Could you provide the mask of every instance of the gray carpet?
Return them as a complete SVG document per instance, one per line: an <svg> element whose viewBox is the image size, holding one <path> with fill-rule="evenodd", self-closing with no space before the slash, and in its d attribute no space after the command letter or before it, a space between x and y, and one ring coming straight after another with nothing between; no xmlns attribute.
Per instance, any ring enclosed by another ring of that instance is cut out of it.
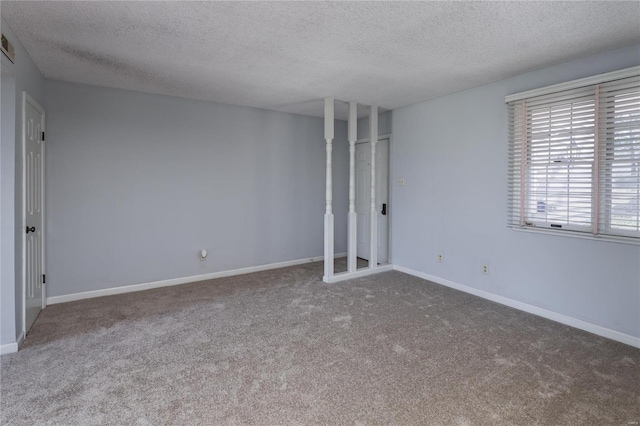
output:
<svg viewBox="0 0 640 426"><path fill-rule="evenodd" d="M1 356L1 424L147 425L152 424L355 424L530 425L628 425L640 421L640 350L393 271L333 285L321 283L322 263L317 263L192 284L49 306L41 314L19 353Z"/></svg>

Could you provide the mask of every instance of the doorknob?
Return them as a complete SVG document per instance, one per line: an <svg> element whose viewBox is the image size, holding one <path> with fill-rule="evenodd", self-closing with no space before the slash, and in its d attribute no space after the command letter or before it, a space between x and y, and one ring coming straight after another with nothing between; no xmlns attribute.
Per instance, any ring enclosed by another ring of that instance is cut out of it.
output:
<svg viewBox="0 0 640 426"><path fill-rule="evenodd" d="M27 225L26 229L26 233L33 232L37 231L36 230L36 228L34 227L28 227Z"/></svg>
<svg viewBox="0 0 640 426"><path fill-rule="evenodd" d="M387 213L387 204L385 203L382 204L382 209L381 213L382 215L386 215Z"/></svg>

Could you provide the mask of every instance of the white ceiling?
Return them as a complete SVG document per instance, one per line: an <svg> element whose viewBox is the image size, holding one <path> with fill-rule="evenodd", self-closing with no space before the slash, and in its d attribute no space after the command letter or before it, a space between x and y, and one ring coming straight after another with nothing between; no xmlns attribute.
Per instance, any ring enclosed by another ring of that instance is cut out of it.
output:
<svg viewBox="0 0 640 426"><path fill-rule="evenodd" d="M1 12L46 78L155 93L318 116L323 116L322 97L333 97L392 109L495 81L549 65L640 42L640 2L210 2L14 2L2 0ZM346 108L338 108L338 117L346 119Z"/></svg>

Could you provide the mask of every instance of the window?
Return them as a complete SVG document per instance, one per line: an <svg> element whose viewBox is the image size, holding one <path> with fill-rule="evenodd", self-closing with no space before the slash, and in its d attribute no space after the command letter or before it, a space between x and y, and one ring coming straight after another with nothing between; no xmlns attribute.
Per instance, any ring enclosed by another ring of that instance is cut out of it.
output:
<svg viewBox="0 0 640 426"><path fill-rule="evenodd" d="M514 95L507 97L509 116L509 225L513 227L551 230L567 234L580 233L612 239L626 239L640 244L640 66L616 72Z"/></svg>

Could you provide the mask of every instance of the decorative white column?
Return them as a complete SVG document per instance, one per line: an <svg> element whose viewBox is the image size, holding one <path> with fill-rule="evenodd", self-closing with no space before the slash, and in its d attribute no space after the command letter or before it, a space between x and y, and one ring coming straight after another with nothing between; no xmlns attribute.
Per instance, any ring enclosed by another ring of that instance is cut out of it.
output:
<svg viewBox="0 0 640 426"><path fill-rule="evenodd" d="M324 98L324 105L325 134L326 146L326 209L324 217L324 274L323 281L328 282L333 275L334 271L334 217L332 209L332 142L334 138L334 98Z"/></svg>
<svg viewBox="0 0 640 426"><path fill-rule="evenodd" d="M348 272L355 272L357 269L357 214L355 209L356 195L355 147L357 139L357 102L349 102L349 110L348 133L350 162L349 163L349 201L348 224L348 244L347 257L348 263L347 268Z"/></svg>
<svg viewBox="0 0 640 426"><path fill-rule="evenodd" d="M373 268L377 267L378 249L378 220L377 213L376 190L376 147L378 140L378 107L373 105L370 108L370 115L369 119L370 129L371 161L371 199L370 222L370 243L369 264L369 268Z"/></svg>

